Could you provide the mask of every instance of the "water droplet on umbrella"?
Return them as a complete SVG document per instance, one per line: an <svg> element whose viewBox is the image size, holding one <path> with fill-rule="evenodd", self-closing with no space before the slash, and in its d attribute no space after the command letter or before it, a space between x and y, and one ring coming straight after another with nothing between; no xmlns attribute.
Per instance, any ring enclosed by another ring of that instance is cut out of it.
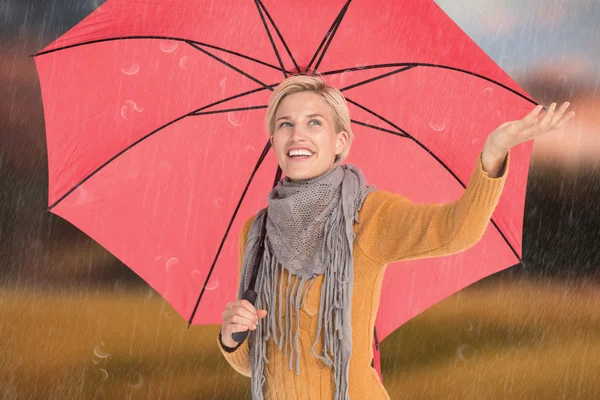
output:
<svg viewBox="0 0 600 400"><path fill-rule="evenodd" d="M196 280L202 277L202 275L200 271L196 269L192 270L191 278L195 280Z"/></svg>
<svg viewBox="0 0 600 400"><path fill-rule="evenodd" d="M351 77L352 71L345 70L340 76L340 84L341 86L345 86L348 81L349 81L349 79L350 75Z"/></svg>
<svg viewBox="0 0 600 400"><path fill-rule="evenodd" d="M355 65L357 69L364 69L366 66L366 64L360 63L362 64L357 64Z"/></svg>
<svg viewBox="0 0 600 400"><path fill-rule="evenodd" d="M171 271L171 269L181 264L180 260L177 258L173 257L168 260L166 264L166 268L167 272Z"/></svg>
<svg viewBox="0 0 600 400"><path fill-rule="evenodd" d="M208 290L213 290L217 288L219 283L218 280L212 280L214 281L209 281L209 284L205 286L205 289Z"/></svg>
<svg viewBox="0 0 600 400"><path fill-rule="evenodd" d="M128 119L130 115L131 115L133 111L139 112L143 112L144 108L138 106L134 101L128 100L124 102L126 103L121 107L121 115L124 119Z"/></svg>
<svg viewBox="0 0 600 400"><path fill-rule="evenodd" d="M179 43L177 41L169 40L161 40L160 43L160 49L165 52L169 53L174 51L177 48Z"/></svg>
<svg viewBox="0 0 600 400"><path fill-rule="evenodd" d="M186 69L187 65L187 61L189 57L190 56L183 56L180 60L179 64L182 69Z"/></svg>
<svg viewBox="0 0 600 400"><path fill-rule="evenodd" d="M89 194L89 192L83 187L85 186L81 186L77 187L72 195L72 200L74 204L80 204L84 203L88 200Z"/></svg>
<svg viewBox="0 0 600 400"><path fill-rule="evenodd" d="M225 88L226 84L227 78L225 78L220 81L220 86L221 88Z"/></svg>
<svg viewBox="0 0 600 400"><path fill-rule="evenodd" d="M134 75L139 72L140 67L138 63L134 61L132 63L125 67L121 68L121 71L127 75Z"/></svg>
<svg viewBox="0 0 600 400"><path fill-rule="evenodd" d="M159 170L163 171L168 174L171 173L172 169L171 163L170 162L166 160L162 160L159 164Z"/></svg>
<svg viewBox="0 0 600 400"><path fill-rule="evenodd" d="M476 138L472 140L472 144L474 145L478 143L478 139Z"/></svg>
<svg viewBox="0 0 600 400"><path fill-rule="evenodd" d="M233 112L228 112L227 115L228 121L234 126L242 126L243 124L240 120L240 118Z"/></svg>
<svg viewBox="0 0 600 400"><path fill-rule="evenodd" d="M496 116L501 116L502 114L501 110L497 109L499 110L496 110Z"/></svg>
<svg viewBox="0 0 600 400"><path fill-rule="evenodd" d="M104 369L99 369L99 371L101 374L101 376L102 380L106 380L108 377L108 372Z"/></svg>
<svg viewBox="0 0 600 400"><path fill-rule="evenodd" d="M483 93L489 96L492 96L493 94L493 89L492 87L488 87L483 90Z"/></svg>
<svg viewBox="0 0 600 400"><path fill-rule="evenodd" d="M256 152L256 148L254 146L248 145L245 148L245 152Z"/></svg>
<svg viewBox="0 0 600 400"><path fill-rule="evenodd" d="M160 260L161 259L161 255L159 255L155 257L155 260Z"/></svg>
<svg viewBox="0 0 600 400"><path fill-rule="evenodd" d="M215 198L213 201L214 206L217 208L222 208L223 204L223 199L221 198Z"/></svg>
<svg viewBox="0 0 600 400"><path fill-rule="evenodd" d="M436 123L432 121L429 124L430 127L435 131L441 131L445 129L445 122L443 121L440 123Z"/></svg>

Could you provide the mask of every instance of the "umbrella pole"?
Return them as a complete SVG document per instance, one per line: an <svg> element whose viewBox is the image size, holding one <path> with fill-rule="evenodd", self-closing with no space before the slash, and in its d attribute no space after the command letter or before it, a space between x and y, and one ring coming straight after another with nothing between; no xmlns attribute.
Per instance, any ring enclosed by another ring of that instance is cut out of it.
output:
<svg viewBox="0 0 600 400"><path fill-rule="evenodd" d="M254 289L259 267L264 251L264 239L266 235L266 229L268 214L268 208L265 214L265 221L262 227L258 251L255 256L251 278L248 288L243 294L242 298L250 302L254 307L258 295ZM232 339L238 343L242 343L246 340L249 330L239 332L234 332L232 335ZM278 165L273 187L277 186L281 178L282 172L281 167Z"/></svg>

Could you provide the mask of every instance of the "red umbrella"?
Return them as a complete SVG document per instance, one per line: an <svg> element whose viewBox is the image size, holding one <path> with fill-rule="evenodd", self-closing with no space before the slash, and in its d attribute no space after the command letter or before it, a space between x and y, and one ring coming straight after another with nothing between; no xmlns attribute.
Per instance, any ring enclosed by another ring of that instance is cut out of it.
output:
<svg viewBox="0 0 600 400"><path fill-rule="evenodd" d="M288 74L315 70L348 97L356 142L346 161L361 167L370 182L383 189L399 193L416 202L445 203L459 199L487 135L504 121L520 119L537 104L432 1L341 0L280 2L275 0L236 1L166 0L159 2L109 0L67 33L35 55L42 93L47 133L49 172L49 210L74 224L136 272L192 324L219 324L226 302L236 299L238 231L245 220L266 206L277 164L262 122L270 92ZM525 192L532 142L511 149L511 170L490 225L479 244L459 254L388 265L375 330L380 341L413 316L472 283L520 262Z"/></svg>

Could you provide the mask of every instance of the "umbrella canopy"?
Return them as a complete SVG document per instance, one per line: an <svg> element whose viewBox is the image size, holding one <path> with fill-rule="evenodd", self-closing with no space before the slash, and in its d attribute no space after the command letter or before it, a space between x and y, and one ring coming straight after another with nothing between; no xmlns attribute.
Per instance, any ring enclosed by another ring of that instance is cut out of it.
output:
<svg viewBox="0 0 600 400"><path fill-rule="evenodd" d="M342 0L297 0L284 2L273 0L165 0L157 3L139 0L109 0L80 23L34 56L42 90L47 136L49 172L49 210L75 225L126 264L168 301L182 317L194 324L219 324L226 303L236 298L238 233L244 221L266 205L277 166L262 119L272 89L289 74L310 71L320 74L329 84L341 89L348 100L356 140L346 161L362 168L369 183L423 203L444 203L457 200L463 192L486 136L504 121L520 119L537 104L432 1ZM511 171L489 227L479 244L457 255L391 264L386 271L376 326L379 341L415 315L470 284L521 261L522 226L526 185L532 142L511 149Z"/></svg>

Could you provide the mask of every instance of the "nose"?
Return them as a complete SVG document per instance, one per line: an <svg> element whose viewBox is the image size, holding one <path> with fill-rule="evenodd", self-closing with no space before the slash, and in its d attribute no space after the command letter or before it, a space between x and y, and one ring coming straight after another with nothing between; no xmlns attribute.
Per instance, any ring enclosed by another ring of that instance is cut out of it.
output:
<svg viewBox="0 0 600 400"><path fill-rule="evenodd" d="M306 141L306 136L303 128L297 124L293 127L290 139L290 141L295 143L297 142L301 142Z"/></svg>

